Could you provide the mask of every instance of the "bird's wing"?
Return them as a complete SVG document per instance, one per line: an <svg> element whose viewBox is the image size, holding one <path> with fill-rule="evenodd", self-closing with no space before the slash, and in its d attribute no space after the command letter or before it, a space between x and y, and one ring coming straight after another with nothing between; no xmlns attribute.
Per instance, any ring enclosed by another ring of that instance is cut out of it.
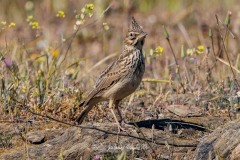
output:
<svg viewBox="0 0 240 160"><path fill-rule="evenodd" d="M127 64L130 63L130 60L127 60L127 56L129 53L129 51L125 50L119 57L116 61L112 63L101 73L96 82L95 88L91 91L88 97L88 100L96 96L99 96L103 94L104 92L105 91L110 88L125 76L127 75L127 68L123 66L129 65Z"/></svg>
<svg viewBox="0 0 240 160"><path fill-rule="evenodd" d="M119 65L115 63L117 62L112 62L111 64L107 66L107 68L103 71L101 73L97 79L95 86L95 88L98 88L102 82L103 79L110 76L110 74L108 73L113 72L114 68L116 68L117 65Z"/></svg>

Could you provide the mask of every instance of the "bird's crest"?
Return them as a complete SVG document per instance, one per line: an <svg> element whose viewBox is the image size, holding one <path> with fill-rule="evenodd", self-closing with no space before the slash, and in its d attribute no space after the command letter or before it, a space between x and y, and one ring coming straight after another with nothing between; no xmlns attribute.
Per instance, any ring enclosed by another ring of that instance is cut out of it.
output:
<svg viewBox="0 0 240 160"><path fill-rule="evenodd" d="M136 21L134 17L132 17L131 23L129 27L129 30L127 31L132 32L143 32L142 27L141 29L141 25L140 27L139 25Z"/></svg>

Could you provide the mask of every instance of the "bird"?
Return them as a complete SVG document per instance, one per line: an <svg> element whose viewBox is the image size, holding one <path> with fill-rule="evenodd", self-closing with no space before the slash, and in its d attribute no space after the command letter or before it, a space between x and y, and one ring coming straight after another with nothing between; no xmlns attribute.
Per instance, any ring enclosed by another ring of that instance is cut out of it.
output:
<svg viewBox="0 0 240 160"><path fill-rule="evenodd" d="M116 60L111 63L99 76L93 89L89 94L86 99L81 105L85 107L76 120L78 124L82 124L82 123L89 112L96 104L102 101L109 101L109 107L113 116L113 117L118 125L118 128L122 129L121 124L123 118L120 110L119 109L119 102L123 99L131 94L137 89L141 82L145 71L145 59L142 51L145 40L147 33L143 31L142 27L138 24L134 17L132 17L128 30L127 34L123 42L124 44L123 50ZM119 121L113 109L116 109L120 119Z"/></svg>

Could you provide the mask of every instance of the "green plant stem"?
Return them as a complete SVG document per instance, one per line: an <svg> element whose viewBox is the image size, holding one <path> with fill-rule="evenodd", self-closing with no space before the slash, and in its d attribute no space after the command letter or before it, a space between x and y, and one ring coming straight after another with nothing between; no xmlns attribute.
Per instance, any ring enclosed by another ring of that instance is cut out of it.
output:
<svg viewBox="0 0 240 160"><path fill-rule="evenodd" d="M167 38L166 38L170 47L172 55L173 55L177 68L177 73L179 77L180 84L182 88L184 93L186 92L185 87L184 87L180 73L180 68L175 54L172 46L170 40L168 36Z"/></svg>
<svg viewBox="0 0 240 160"><path fill-rule="evenodd" d="M236 77L235 72L233 70L232 63L231 65L229 54L226 48L224 41L223 35L221 33L220 29L218 16L216 15L217 22L218 28L222 43L223 47L222 47L224 50L226 54L227 58L231 71L233 75L234 81L236 82L238 90L240 87ZM227 28L229 27L227 26L226 26ZM225 36L226 38L226 33ZM227 33L227 30L226 31Z"/></svg>

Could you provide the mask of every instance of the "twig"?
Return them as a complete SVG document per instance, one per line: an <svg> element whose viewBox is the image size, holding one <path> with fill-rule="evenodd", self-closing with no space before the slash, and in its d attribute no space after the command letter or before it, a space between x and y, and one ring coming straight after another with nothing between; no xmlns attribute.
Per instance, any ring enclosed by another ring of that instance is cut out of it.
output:
<svg viewBox="0 0 240 160"><path fill-rule="evenodd" d="M230 64L222 59L218 57L216 57L217 60L230 67ZM240 69L239 71L236 67L232 66L232 69L236 71L238 73L240 73Z"/></svg>
<svg viewBox="0 0 240 160"><path fill-rule="evenodd" d="M186 29L182 23L178 23L178 27L179 29L182 33L187 43L188 47L192 48L193 46L192 42L188 33Z"/></svg>
<svg viewBox="0 0 240 160"><path fill-rule="evenodd" d="M222 45L220 49L219 49L217 54L216 55L214 44L213 36L213 32L210 28L209 32L209 36L211 39L211 43L213 51L213 52L215 59L214 63L210 69L211 71L213 69L217 62L217 57L219 57L223 49L223 47ZM226 30L224 36L223 40L225 41L227 37L227 34L228 30ZM217 20L218 21L222 24L223 24L223 25L225 28L227 27L218 19L217 15L215 15ZM216 24L219 26L218 28L219 32L220 35L220 29L219 23Z"/></svg>
<svg viewBox="0 0 240 160"><path fill-rule="evenodd" d="M104 58L98 62L92 67L87 71L89 73L96 68L101 65L101 64L114 57L118 54L116 53L112 53L114 54L111 54Z"/></svg>
<svg viewBox="0 0 240 160"><path fill-rule="evenodd" d="M158 83L170 83L173 81L169 80L164 80L149 78L145 78L141 81L143 82L147 82Z"/></svg>
<svg viewBox="0 0 240 160"><path fill-rule="evenodd" d="M218 22L220 22L226 30L229 32L233 39L236 39L236 37L233 32L230 30L230 28L228 27L228 24L224 24L220 19L217 18ZM231 12L228 13L228 15L231 15ZM216 17L218 16L216 15ZM230 17L229 17L230 18ZM230 19L229 19L230 20Z"/></svg>
<svg viewBox="0 0 240 160"><path fill-rule="evenodd" d="M233 75L234 80L236 83L239 90L240 87L236 77L235 72L233 70L232 64L231 64L228 52L225 45L223 36L222 35L220 31L220 27L217 28L219 28L219 33L221 37L222 42L224 51L225 51L229 65L231 69L231 71ZM230 13L228 13L228 15L229 23L225 25L228 27L228 26L230 22ZM217 15L216 14L217 24L219 26L219 20Z"/></svg>
<svg viewBox="0 0 240 160"><path fill-rule="evenodd" d="M216 61L216 54L214 45L213 34L212 29L209 29L209 37L211 38L211 42L213 53L215 59Z"/></svg>
<svg viewBox="0 0 240 160"><path fill-rule="evenodd" d="M176 66L177 66L177 71L176 71L178 75L181 87L182 87L184 94L186 92L185 87L184 87L180 73L180 67L178 63L177 59L172 46L171 43L168 32L167 31L165 27L166 26L163 26L164 34L165 38L167 41L171 50L171 52L174 58Z"/></svg>

